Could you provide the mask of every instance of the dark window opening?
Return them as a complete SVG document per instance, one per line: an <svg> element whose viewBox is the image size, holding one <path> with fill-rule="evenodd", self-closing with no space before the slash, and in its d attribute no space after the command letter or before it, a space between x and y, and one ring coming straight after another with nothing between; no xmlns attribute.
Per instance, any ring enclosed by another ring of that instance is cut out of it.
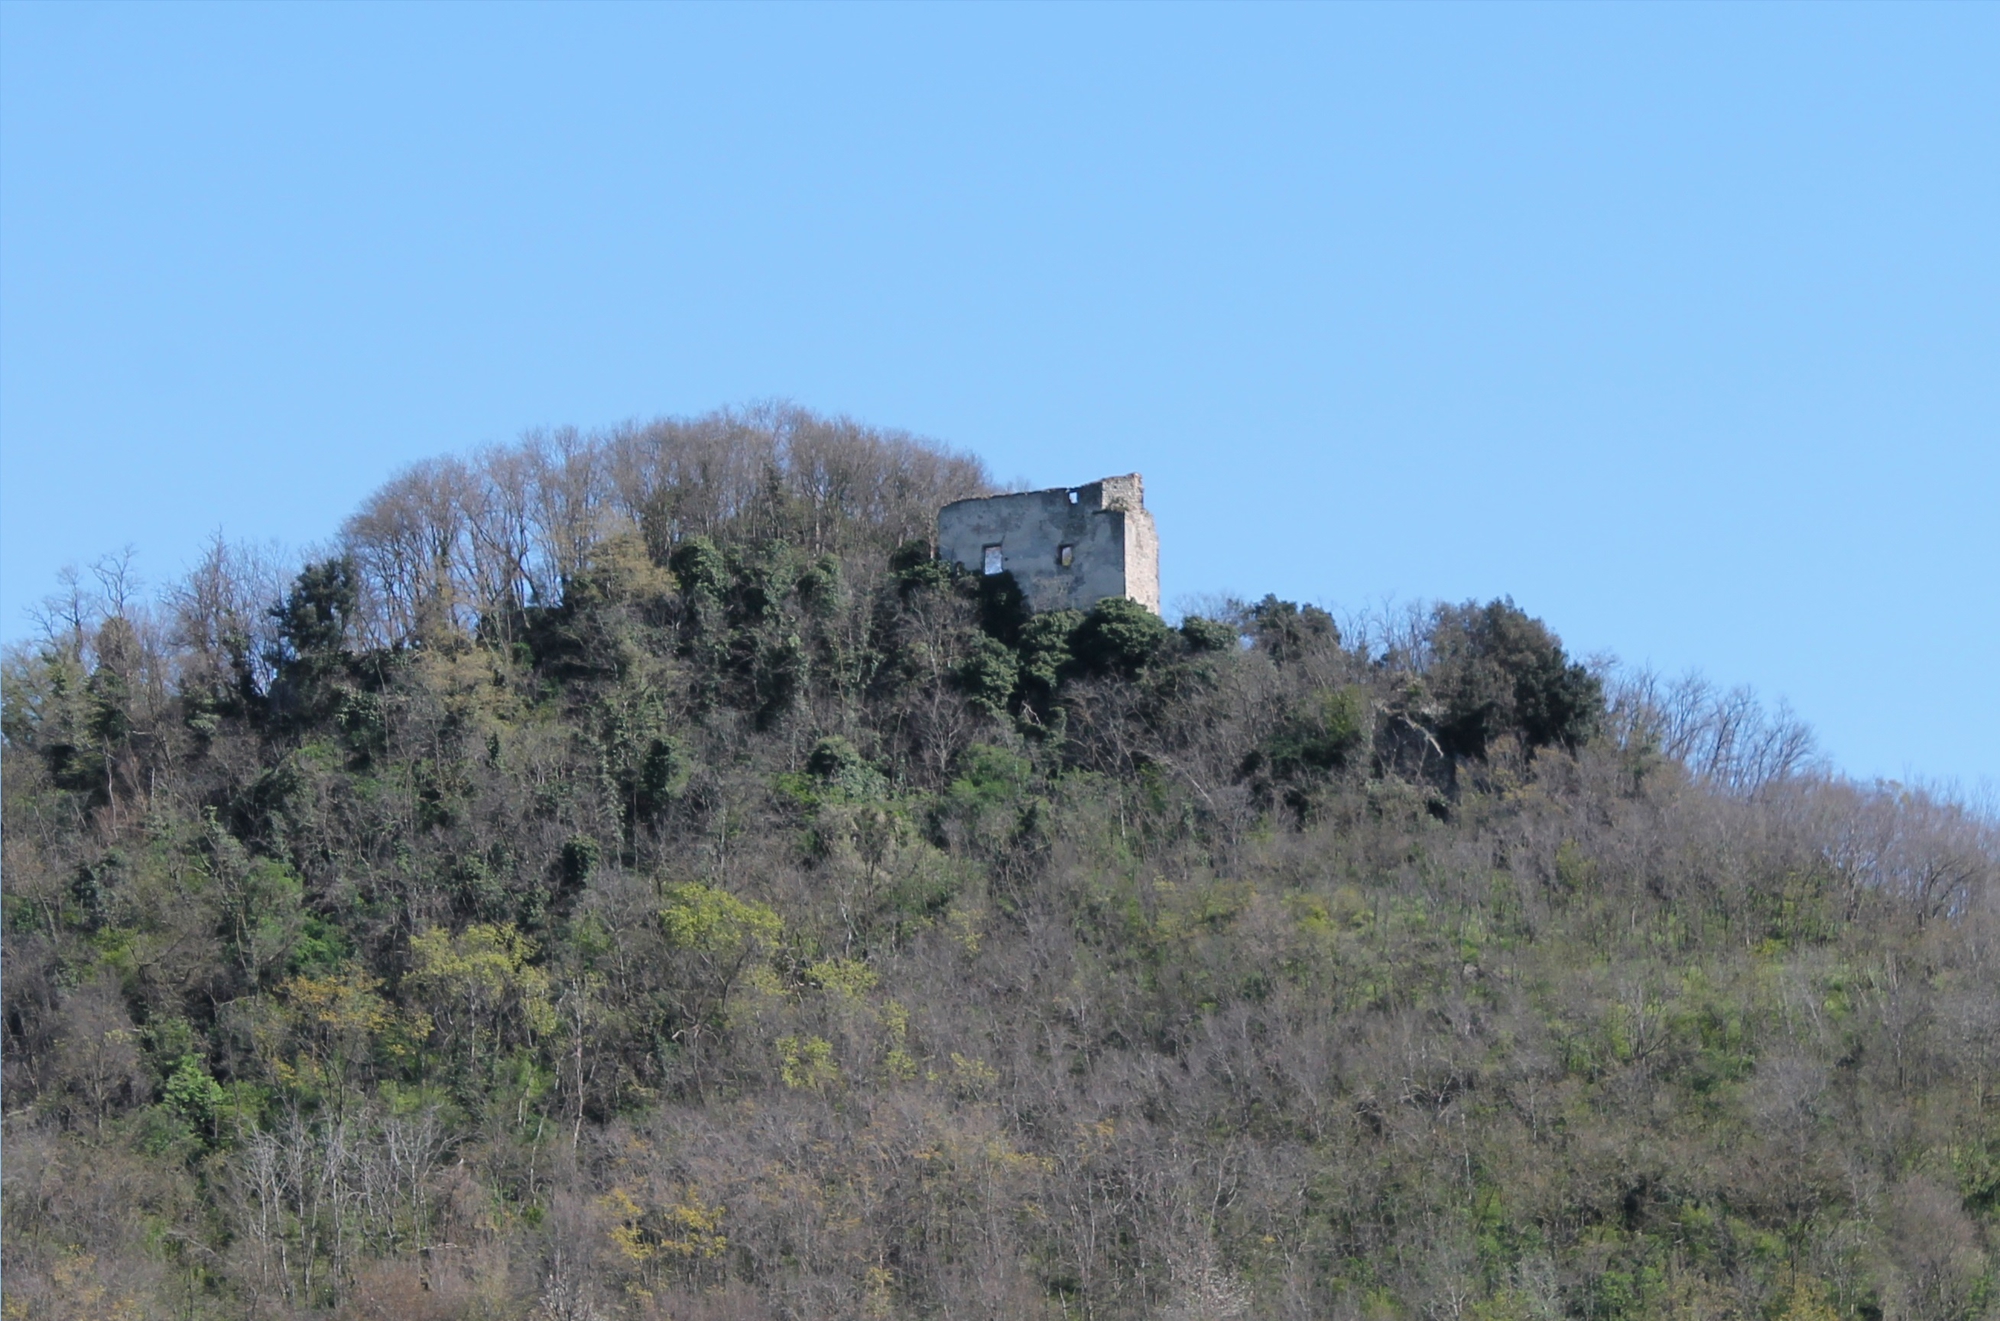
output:
<svg viewBox="0 0 2000 1321"><path fill-rule="evenodd" d="M1060 567L1068 568L1072 566L1074 549L1072 545L1065 544L1059 546L1057 559Z"/></svg>

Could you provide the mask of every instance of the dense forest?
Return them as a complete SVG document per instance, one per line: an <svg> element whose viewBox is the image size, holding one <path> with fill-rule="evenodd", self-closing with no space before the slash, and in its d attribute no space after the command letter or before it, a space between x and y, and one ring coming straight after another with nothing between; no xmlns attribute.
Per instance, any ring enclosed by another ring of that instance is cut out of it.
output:
<svg viewBox="0 0 2000 1321"><path fill-rule="evenodd" d="M1128 602L1029 616L1007 577L969 578L931 555L937 506L994 488L980 462L918 439L776 407L595 433L555 432L397 476L316 553L290 566L220 539L182 581L142 592L122 558L66 580L4 672L4 1317L11 1318L1349 1318L1370 1321L1975 1321L2000 1314L2000 840L1992 814L1910 786L1854 784L1817 763L1808 730L1744 695L1574 659L1546 625L1504 600L1345 618L1277 599L1217 602L1173 626Z"/></svg>

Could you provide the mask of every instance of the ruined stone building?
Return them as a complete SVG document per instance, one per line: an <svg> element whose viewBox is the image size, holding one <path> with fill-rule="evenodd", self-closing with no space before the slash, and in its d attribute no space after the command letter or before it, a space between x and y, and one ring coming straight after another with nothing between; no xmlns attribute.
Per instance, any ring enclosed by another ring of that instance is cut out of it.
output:
<svg viewBox="0 0 2000 1321"><path fill-rule="evenodd" d="M943 507L938 520L939 556L981 574L1013 573L1032 610L1085 609L1107 597L1128 597L1159 614L1160 598L1157 537L1152 517L1144 507L1142 477L1135 473L1079 486L963 500Z"/></svg>

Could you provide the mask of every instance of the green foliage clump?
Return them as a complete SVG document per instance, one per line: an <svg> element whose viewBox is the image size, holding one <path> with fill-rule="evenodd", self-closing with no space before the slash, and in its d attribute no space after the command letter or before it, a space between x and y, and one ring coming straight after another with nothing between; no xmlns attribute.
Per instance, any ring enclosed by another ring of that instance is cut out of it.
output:
<svg viewBox="0 0 2000 1321"><path fill-rule="evenodd" d="M1111 597L1096 603L1069 637L1069 648L1077 665L1087 673L1132 677L1161 653L1170 635L1166 625L1148 608L1125 597Z"/></svg>
<svg viewBox="0 0 2000 1321"><path fill-rule="evenodd" d="M775 940L782 929L782 920L767 905L743 900L715 887L692 883L683 883L670 887L659 917L670 947L740 959Z"/></svg>
<svg viewBox="0 0 2000 1321"><path fill-rule="evenodd" d="M1434 661L1430 677L1444 709L1436 734L1445 751L1480 758L1503 732L1516 732L1529 749L1557 746L1573 749L1589 739L1603 717L1602 683L1584 667L1569 661L1559 642L1541 621L1531 618L1507 601L1440 609L1433 634Z"/></svg>
<svg viewBox="0 0 2000 1321"><path fill-rule="evenodd" d="M1240 636L1235 627L1225 622L1197 616L1190 616L1183 620L1180 632L1188 648L1195 652L1228 652L1239 646Z"/></svg>
<svg viewBox="0 0 2000 1321"><path fill-rule="evenodd" d="M887 782L880 772L868 763L846 738L836 735L822 738L814 744L806 763L808 773L829 790L855 798L876 798L887 791Z"/></svg>
<svg viewBox="0 0 2000 1321"><path fill-rule="evenodd" d="M1294 719L1281 727L1272 744L1271 761L1279 775L1289 778L1316 772L1340 770L1367 741L1372 731L1370 700L1366 690L1355 684L1314 694L1301 707Z"/></svg>
<svg viewBox="0 0 2000 1321"><path fill-rule="evenodd" d="M1065 609L1034 615L1022 628L1018 644L1020 682L1023 692L1038 704L1045 706L1053 696L1063 676L1074 660L1073 640L1084 619L1082 612Z"/></svg>
<svg viewBox="0 0 2000 1321"><path fill-rule="evenodd" d="M972 642L970 653L958 668L958 680L970 704L977 710L990 716L1003 714L1020 681L1020 661L1016 652L990 636L982 636Z"/></svg>
<svg viewBox="0 0 2000 1321"><path fill-rule="evenodd" d="M668 562L683 592L705 596L718 601L726 589L729 577L726 557L707 538L696 536L688 539L674 549Z"/></svg>
<svg viewBox="0 0 2000 1321"><path fill-rule="evenodd" d="M179 1063L165 1085L162 1095L162 1104L185 1122L198 1134L213 1136L223 1109L226 1094L201 1062L193 1056L185 1056Z"/></svg>
<svg viewBox="0 0 2000 1321"><path fill-rule="evenodd" d="M564 885L572 887L581 887L596 869L602 855L601 846L594 837L579 834L571 837L563 842L559 857L559 869Z"/></svg>
<svg viewBox="0 0 2000 1321"><path fill-rule="evenodd" d="M1330 615L1319 607L1280 600L1273 595L1269 595L1248 610L1251 632L1258 645L1279 661L1296 660L1317 647L1338 647L1340 643L1339 631Z"/></svg>
<svg viewBox="0 0 2000 1321"><path fill-rule="evenodd" d="M307 565L298 575L290 592L271 610L288 661L309 667L326 665L344 650L359 607L359 573L352 557L344 556Z"/></svg>

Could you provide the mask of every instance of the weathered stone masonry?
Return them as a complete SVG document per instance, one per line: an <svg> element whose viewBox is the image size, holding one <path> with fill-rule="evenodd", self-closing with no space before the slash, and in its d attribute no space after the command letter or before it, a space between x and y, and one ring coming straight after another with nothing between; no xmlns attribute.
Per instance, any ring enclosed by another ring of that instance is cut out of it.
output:
<svg viewBox="0 0 2000 1321"><path fill-rule="evenodd" d="M940 556L978 573L1012 572L1033 610L1084 609L1107 597L1128 596L1157 614L1160 610L1157 536L1152 518L1144 506L1142 477L1135 473L1079 486L964 500L943 507L938 519Z"/></svg>

